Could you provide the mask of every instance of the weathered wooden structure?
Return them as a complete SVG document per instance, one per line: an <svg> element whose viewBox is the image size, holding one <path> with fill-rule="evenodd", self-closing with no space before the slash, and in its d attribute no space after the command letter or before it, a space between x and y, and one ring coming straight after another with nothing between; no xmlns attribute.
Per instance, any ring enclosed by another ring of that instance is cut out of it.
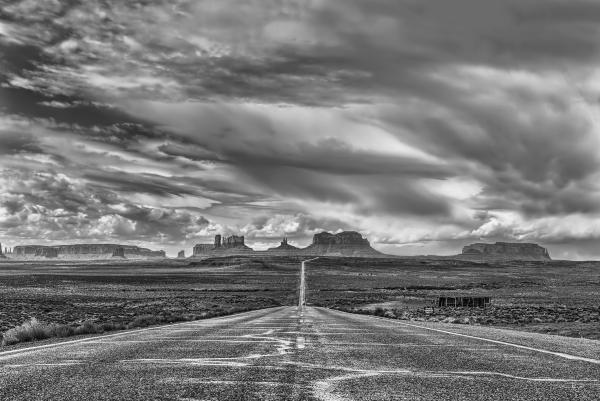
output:
<svg viewBox="0 0 600 401"><path fill-rule="evenodd" d="M437 307L484 307L489 306L491 301L490 297L472 297L439 297L437 303Z"/></svg>

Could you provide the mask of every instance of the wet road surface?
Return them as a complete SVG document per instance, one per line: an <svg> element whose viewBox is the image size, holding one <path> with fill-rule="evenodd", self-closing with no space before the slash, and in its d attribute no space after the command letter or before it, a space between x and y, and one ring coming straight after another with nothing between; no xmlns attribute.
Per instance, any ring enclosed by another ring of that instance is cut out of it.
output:
<svg viewBox="0 0 600 401"><path fill-rule="evenodd" d="M71 341L40 348L33 344L27 348L0 352L0 400L338 400L534 400L594 400L600 397L600 342L530 334L524 336L516 332L450 325L409 323L351 314L320 308L306 307L302 310L294 306L254 311L232 316L178 324ZM476 338L484 336L492 341Z"/></svg>

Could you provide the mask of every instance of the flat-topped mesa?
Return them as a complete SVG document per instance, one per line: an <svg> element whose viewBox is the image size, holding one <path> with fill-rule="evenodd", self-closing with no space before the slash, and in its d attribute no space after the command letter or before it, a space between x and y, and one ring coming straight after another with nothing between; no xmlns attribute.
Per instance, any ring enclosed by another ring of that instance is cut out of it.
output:
<svg viewBox="0 0 600 401"><path fill-rule="evenodd" d="M354 256L358 257L367 256L379 256L382 254L371 247L369 241L356 231L345 231L335 234L327 232L322 232L314 235L312 244L303 250L306 254L326 256Z"/></svg>
<svg viewBox="0 0 600 401"><path fill-rule="evenodd" d="M177 258L181 259L185 258L185 250L182 250L178 252Z"/></svg>
<svg viewBox="0 0 600 401"><path fill-rule="evenodd" d="M206 256L229 255L243 254L254 251L244 243L244 236L232 235L226 238L222 238L220 234L215 235L214 243L210 244L196 244L193 249L193 256L199 257Z"/></svg>
<svg viewBox="0 0 600 401"><path fill-rule="evenodd" d="M342 245L365 246L370 246L369 241L357 232L353 231L346 231L336 234L332 234L328 232L323 232L313 235L313 245Z"/></svg>
<svg viewBox="0 0 600 401"><path fill-rule="evenodd" d="M3 254L2 250L2 246L0 242L0 259L4 259L7 257ZM8 253L7 249L6 251L5 249L6 253Z"/></svg>
<svg viewBox="0 0 600 401"><path fill-rule="evenodd" d="M14 247L11 257L19 259L42 258L77 259L109 259L114 256L119 257L124 257L136 259L157 258L166 258L165 251L153 251L149 249L136 246L115 244L73 244L69 245L43 246L41 245L22 245Z"/></svg>
<svg viewBox="0 0 600 401"><path fill-rule="evenodd" d="M457 257L472 260L538 260L542 261L551 260L547 249L535 243L517 243L497 242L493 244L485 243L476 243L463 247L462 253Z"/></svg>

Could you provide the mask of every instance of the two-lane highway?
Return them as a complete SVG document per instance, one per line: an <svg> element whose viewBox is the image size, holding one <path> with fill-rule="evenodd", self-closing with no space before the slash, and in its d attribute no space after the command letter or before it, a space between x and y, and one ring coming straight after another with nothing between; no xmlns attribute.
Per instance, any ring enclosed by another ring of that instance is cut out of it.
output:
<svg viewBox="0 0 600 401"><path fill-rule="evenodd" d="M524 348L444 333L391 321L307 306L302 313L295 307L280 307L232 316L160 327L43 348L32 348L0 353L0 400L57 400L108 399L144 400L153 399L176 400L352 400L476 399L487 400L595 400L600 393L600 360L582 357L600 355L600 344L595 341L578 340L580 354L562 356L538 351L534 340ZM540 344L547 348L551 337L540 335ZM452 326L436 325L443 331L452 331ZM504 342L510 341L511 331L503 333ZM478 336L477 328L473 328L472 336Z"/></svg>
<svg viewBox="0 0 600 401"><path fill-rule="evenodd" d="M244 313L233 316L177 324L0 352L0 400L323 400L327 401L348 400L596 400L600 398L600 341L572 339L485 328L395 321L305 306L305 261L301 265L298 307L282 307Z"/></svg>
<svg viewBox="0 0 600 401"><path fill-rule="evenodd" d="M316 256L315 258L309 259L301 262L300 272L299 295L298 307L301 309L305 306L306 288L306 281L305 279L306 263L312 261L319 259Z"/></svg>

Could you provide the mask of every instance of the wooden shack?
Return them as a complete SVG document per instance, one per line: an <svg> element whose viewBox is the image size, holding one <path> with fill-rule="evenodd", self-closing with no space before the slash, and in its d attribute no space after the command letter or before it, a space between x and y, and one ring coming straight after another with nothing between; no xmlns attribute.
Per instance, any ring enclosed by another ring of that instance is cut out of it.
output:
<svg viewBox="0 0 600 401"><path fill-rule="evenodd" d="M490 297L475 297L472 296L468 297L438 297L437 307L484 307L489 306L491 301Z"/></svg>

